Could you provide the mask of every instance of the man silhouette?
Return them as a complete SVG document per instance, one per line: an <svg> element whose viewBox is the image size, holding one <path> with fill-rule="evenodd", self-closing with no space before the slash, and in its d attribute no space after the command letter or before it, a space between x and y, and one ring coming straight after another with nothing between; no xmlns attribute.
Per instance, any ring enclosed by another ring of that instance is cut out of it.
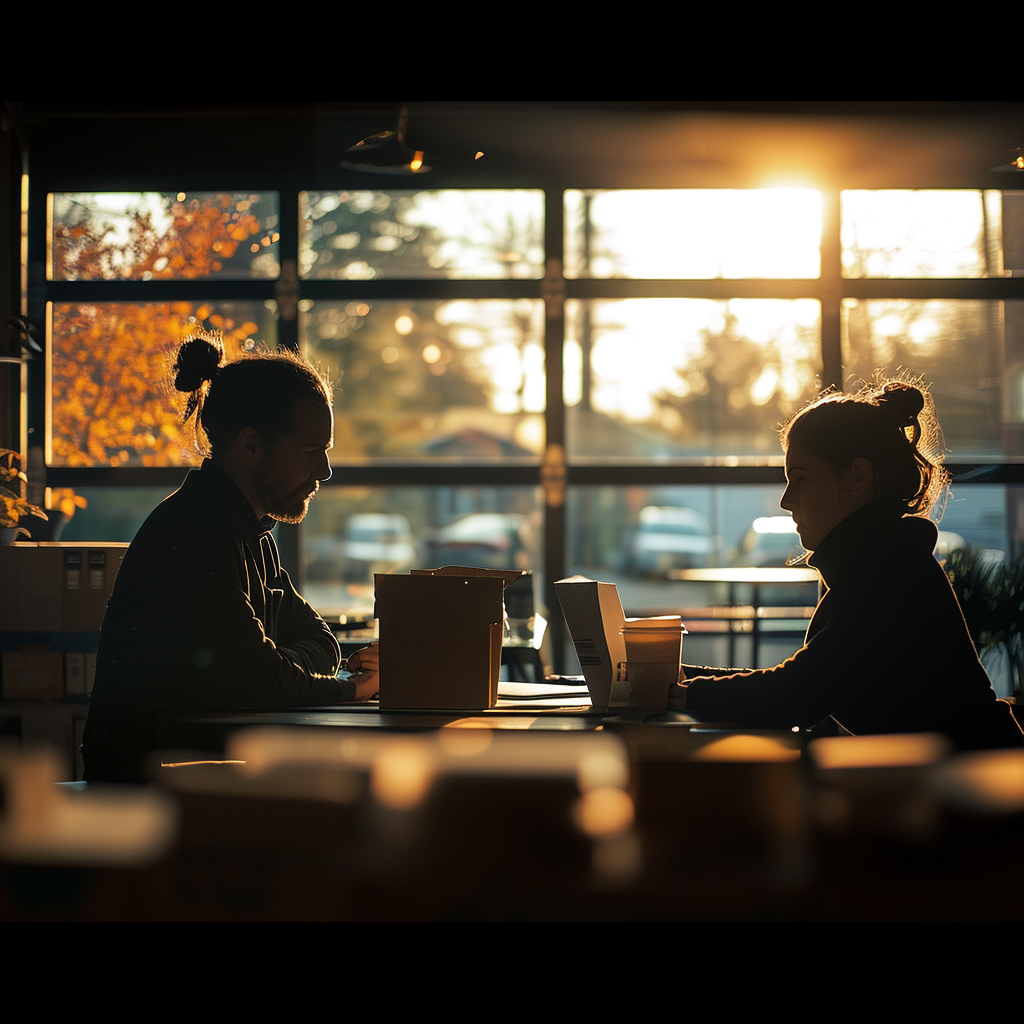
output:
<svg viewBox="0 0 1024 1024"><path fill-rule="evenodd" d="M197 445L207 458L146 520L125 554L104 619L83 747L88 781L139 781L146 753L168 745L183 745L171 722L184 711L275 709L333 704L371 698L377 691L377 647L368 647L347 659L352 678L337 679L341 651L328 625L296 591L281 564L271 530L276 522L300 523L320 485L332 476L328 456L333 443L332 395L328 381L299 357L289 352L258 353L226 364L220 337L200 331L181 344L175 365L175 388L189 394L184 418L196 415Z"/></svg>

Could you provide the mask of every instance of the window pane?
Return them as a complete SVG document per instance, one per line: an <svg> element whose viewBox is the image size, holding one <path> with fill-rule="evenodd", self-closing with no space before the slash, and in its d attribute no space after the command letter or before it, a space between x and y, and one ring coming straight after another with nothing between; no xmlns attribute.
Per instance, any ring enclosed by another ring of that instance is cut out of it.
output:
<svg viewBox="0 0 1024 1024"><path fill-rule="evenodd" d="M156 506L176 488L169 487L121 488L109 487L81 487L73 489L52 489L49 505L53 508L68 498L73 502L77 496L79 504L60 529L58 540L70 541L132 542L139 528ZM83 499L85 503L84 508L79 505Z"/></svg>
<svg viewBox="0 0 1024 1024"><path fill-rule="evenodd" d="M565 275L570 278L679 278L683 279L746 278L817 278L820 274L821 205L820 193L809 189L783 188L754 190L570 190L565 193Z"/></svg>
<svg viewBox="0 0 1024 1024"><path fill-rule="evenodd" d="M542 301L522 300L393 301L303 302L300 323L303 350L310 356L325 363L342 392L336 398L335 459L420 460L455 462L536 462L544 442L543 417L545 386Z"/></svg>
<svg viewBox="0 0 1024 1024"><path fill-rule="evenodd" d="M870 380L877 369L891 374L902 368L923 376L931 388L950 458L968 460L1024 456L1024 301L994 302L967 300L843 300L844 365L854 388L862 377Z"/></svg>
<svg viewBox="0 0 1024 1024"><path fill-rule="evenodd" d="M1010 276L1004 273L1003 242L1003 216L1008 216L1007 235L1020 237L1017 194L975 190L846 190L841 193L841 230L843 273L846 278L980 278Z"/></svg>
<svg viewBox="0 0 1024 1024"><path fill-rule="evenodd" d="M445 565L466 565L496 568L533 569L535 593L539 594L543 584L542 493L536 488L425 487L355 488L328 485L317 494L304 523L303 563L305 574L304 596L324 614L373 615L373 573L405 572L412 568L435 568Z"/></svg>
<svg viewBox="0 0 1024 1024"><path fill-rule="evenodd" d="M778 506L784 486L572 487L567 496L570 571L616 584L626 616L683 613L690 634L684 638L683 659L692 663L751 667L750 629L730 645L726 622L691 614L717 606L752 604L753 596L751 585L689 581L677 578L680 570L755 566L778 567L803 551L793 533L757 531L765 517L780 526L789 518ZM798 614L794 619L780 618L761 622L758 665L778 664L800 647L807 620ZM762 585L759 594L761 604L805 608L817 603L816 583Z"/></svg>
<svg viewBox="0 0 1024 1024"><path fill-rule="evenodd" d="M776 431L780 422L816 392L820 370L820 305L817 300L775 300L629 299L566 302L565 397L568 408L569 449L573 458L627 462L750 458L782 458Z"/></svg>
<svg viewBox="0 0 1024 1024"><path fill-rule="evenodd" d="M359 191L300 192L300 277L312 279L368 280L376 278L492 279L501 278L540 278L544 276L543 227L544 192L538 190Z"/></svg>
<svg viewBox="0 0 1024 1024"><path fill-rule="evenodd" d="M257 340L272 347L276 344L276 323L271 310L261 303L54 303L48 326L52 405L48 420L48 461L55 466L160 466L193 464L200 461L193 444L192 425L180 423L185 397L165 387L176 348L188 332L193 317L223 331L227 356L234 359Z"/></svg>
<svg viewBox="0 0 1024 1024"><path fill-rule="evenodd" d="M799 549L798 542L787 547L779 503L783 486L570 487L567 494L568 571L616 584L627 616L682 613L690 635L684 637L683 658L690 663L753 668L751 632L729 636L725 622L699 618L713 606L752 604L755 595L749 583L701 582L679 578L682 569L714 567L778 566ZM1024 551L1024 486L963 484L954 486L940 518L937 554L941 559L960 546L982 549L987 559L998 563ZM762 619L757 667L776 664L800 647L807 619L778 617ZM812 583L761 584L758 603L767 606L808 608L817 602L817 586ZM998 693L1005 695L1013 690L1008 671L995 651L984 656ZM567 671L579 672L571 643L566 650Z"/></svg>
<svg viewBox="0 0 1024 1024"><path fill-rule="evenodd" d="M51 280L164 280L217 278L223 280L275 278L279 275L279 193L136 193L55 193L50 196L48 236L50 243L47 277Z"/></svg>

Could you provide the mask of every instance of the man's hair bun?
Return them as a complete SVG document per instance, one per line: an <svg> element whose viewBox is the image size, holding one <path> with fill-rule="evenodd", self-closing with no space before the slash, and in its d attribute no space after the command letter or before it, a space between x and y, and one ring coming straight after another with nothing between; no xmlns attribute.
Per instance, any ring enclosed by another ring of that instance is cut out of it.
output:
<svg viewBox="0 0 1024 1024"><path fill-rule="evenodd" d="M223 343L219 336L205 333L198 335L192 335L183 342L179 349L174 365L174 386L176 390L189 393L195 392L206 382L212 380L217 373L224 356Z"/></svg>

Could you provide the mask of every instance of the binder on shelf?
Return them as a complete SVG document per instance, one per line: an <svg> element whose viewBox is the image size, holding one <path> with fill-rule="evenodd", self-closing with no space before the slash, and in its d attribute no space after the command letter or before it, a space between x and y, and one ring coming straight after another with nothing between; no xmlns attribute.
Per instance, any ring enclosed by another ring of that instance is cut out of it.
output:
<svg viewBox="0 0 1024 1024"><path fill-rule="evenodd" d="M19 542L12 545L0 545L0 578L6 582L0 590L0 631L69 632L99 632L121 559L128 547L127 543Z"/></svg>

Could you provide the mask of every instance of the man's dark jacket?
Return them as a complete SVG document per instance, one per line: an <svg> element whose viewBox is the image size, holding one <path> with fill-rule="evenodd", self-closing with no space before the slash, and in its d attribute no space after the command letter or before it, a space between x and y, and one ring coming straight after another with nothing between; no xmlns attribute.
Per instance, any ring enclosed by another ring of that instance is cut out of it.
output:
<svg viewBox="0 0 1024 1024"><path fill-rule="evenodd" d="M190 471L181 488L159 505L143 524L124 557L104 619L83 749L88 770L117 751L158 742L159 723L179 712L242 709L278 709L332 704L354 699L354 684L335 678L341 651L328 626L295 590L280 563L269 520L258 521L248 500L218 465L207 459L198 470Z"/></svg>
<svg viewBox="0 0 1024 1024"><path fill-rule="evenodd" d="M808 561L818 569L826 589L809 624L804 646L785 662L775 668L745 672L685 665L687 710L727 721L781 728L810 727L831 716L846 730L855 734L937 731L948 735L960 749L1021 746L1023 737L1006 702L998 701L974 647L958 603L943 570L933 555L938 533L933 523L920 517L899 517L872 503L848 516L826 538Z"/></svg>

